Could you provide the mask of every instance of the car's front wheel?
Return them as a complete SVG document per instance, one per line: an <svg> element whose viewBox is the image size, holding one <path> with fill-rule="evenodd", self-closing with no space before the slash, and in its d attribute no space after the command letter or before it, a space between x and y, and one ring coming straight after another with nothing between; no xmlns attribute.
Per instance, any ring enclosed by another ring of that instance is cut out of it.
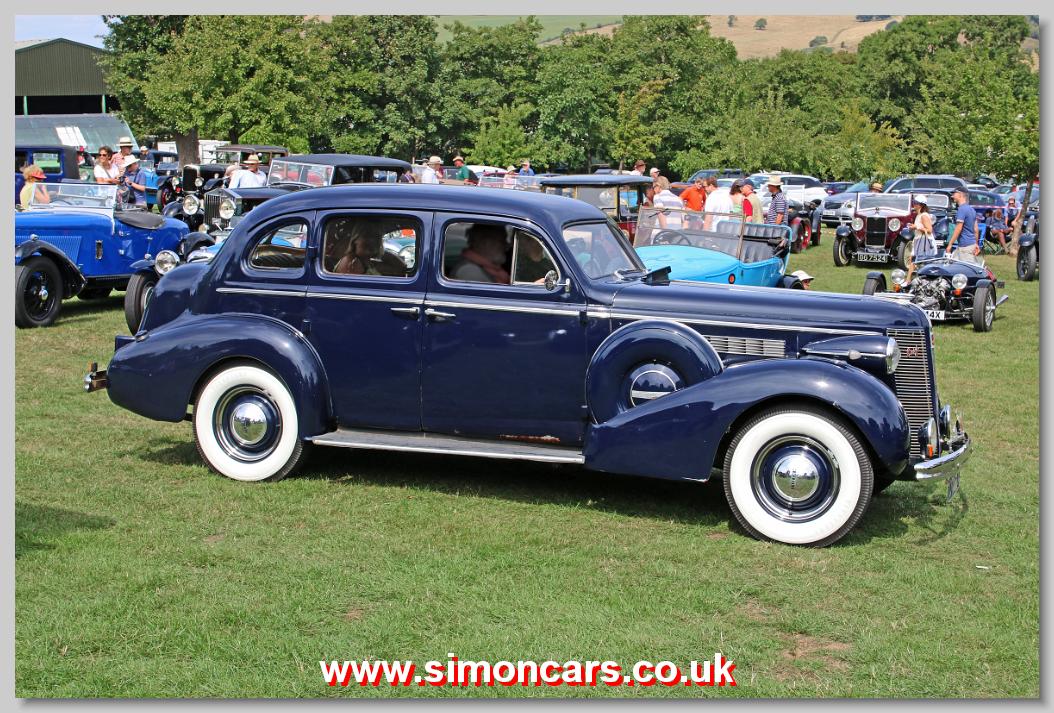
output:
<svg viewBox="0 0 1054 713"><path fill-rule="evenodd" d="M53 261L43 257L31 257L16 266L15 293L15 322L18 327L43 327L52 325L60 312L64 288L61 275L58 268Z"/></svg>
<svg viewBox="0 0 1054 713"><path fill-rule="evenodd" d="M866 451L853 431L832 415L818 408L804 405L800 407L778 407L760 413L745 424L734 437L727 451L724 463L724 492L736 519L754 537L794 545L826 546L842 538L860 519L868 507L874 488L873 469Z"/></svg>
<svg viewBox="0 0 1054 713"><path fill-rule="evenodd" d="M202 387L195 405L193 417L195 443L202 458L211 469L231 479L243 481L277 481L292 473L303 461L307 452L306 444L298 436L298 415L292 396L283 382L267 370L250 364L239 363L225 368L213 375Z"/></svg>
<svg viewBox="0 0 1054 713"><path fill-rule="evenodd" d="M159 279L155 272L148 273L136 273L130 278L126 289L124 306L127 325L132 334L137 333L141 324L147 306Z"/></svg>
<svg viewBox="0 0 1054 713"><path fill-rule="evenodd" d="M851 257L849 251L848 239L836 237L833 243L833 253L834 263L836 267L841 267L849 265Z"/></svg>
<svg viewBox="0 0 1054 713"><path fill-rule="evenodd" d="M975 291L974 300L971 316L971 320L975 331L982 332L988 332L992 330L995 310L995 291L993 285L980 285Z"/></svg>

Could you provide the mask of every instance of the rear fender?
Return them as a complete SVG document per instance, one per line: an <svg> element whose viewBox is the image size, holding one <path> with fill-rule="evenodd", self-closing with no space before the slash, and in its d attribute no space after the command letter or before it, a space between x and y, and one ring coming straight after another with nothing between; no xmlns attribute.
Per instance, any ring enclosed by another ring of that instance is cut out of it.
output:
<svg viewBox="0 0 1054 713"><path fill-rule="evenodd" d="M86 279L77 267L67 256L63 251L48 242L32 238L15 247L15 255L16 263L20 263L34 255L39 255L47 258L56 264L62 276L64 285L64 299L77 295L86 284Z"/></svg>
<svg viewBox="0 0 1054 713"><path fill-rule="evenodd" d="M626 411L603 423L588 427L584 451L586 467L600 471L674 479L705 481L719 464L716 460L726 436L759 409L782 403L804 403L821 406L835 412L856 429L877 461L873 464L881 471L899 473L908 465L910 434L906 414L891 389L871 375L843 363L816 359L767 359L736 364L699 383Z"/></svg>
<svg viewBox="0 0 1054 713"><path fill-rule="evenodd" d="M302 334L281 321L260 315L232 314L206 316L185 314L174 321L147 332L143 338L128 343L116 351L108 367L110 399L116 404L148 418L164 421L178 421L183 419L204 377L226 362L242 360L259 363L274 373L288 388L297 407L300 437L307 437L328 432L331 412L328 381L318 354Z"/></svg>

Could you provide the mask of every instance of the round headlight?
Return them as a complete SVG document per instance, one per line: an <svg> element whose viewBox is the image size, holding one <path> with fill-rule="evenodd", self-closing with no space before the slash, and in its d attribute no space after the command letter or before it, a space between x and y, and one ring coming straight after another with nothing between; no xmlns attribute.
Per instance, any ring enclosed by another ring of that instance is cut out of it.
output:
<svg viewBox="0 0 1054 713"><path fill-rule="evenodd" d="M411 244L406 246L400 250L398 254L408 268L414 268L416 258L415 253L415 245Z"/></svg>
<svg viewBox="0 0 1054 713"><path fill-rule="evenodd" d="M897 343L893 338L888 338L885 353L885 358L887 373L892 374L896 371L901 356L901 352Z"/></svg>
<svg viewBox="0 0 1054 713"><path fill-rule="evenodd" d="M182 205L183 207L183 212L188 215L194 215L199 211L201 203L197 197L192 195L188 195L184 197Z"/></svg>
<svg viewBox="0 0 1054 713"><path fill-rule="evenodd" d="M855 204L853 200L848 200L843 204L842 208L851 210L853 209Z"/></svg>
<svg viewBox="0 0 1054 713"><path fill-rule="evenodd" d="M177 254L170 250L162 250L157 255L155 259L155 271L160 275L164 275L179 264L180 260Z"/></svg>
<svg viewBox="0 0 1054 713"><path fill-rule="evenodd" d="M178 187L180 184L180 179L178 178L173 178L172 183L173 187Z"/></svg>
<svg viewBox="0 0 1054 713"><path fill-rule="evenodd" d="M235 214L235 202L229 198L225 198L219 203L218 210L218 216L224 220L230 220Z"/></svg>
<svg viewBox="0 0 1054 713"><path fill-rule="evenodd" d="M202 179L200 176L195 179L195 185L196 187L200 187L202 186L204 182L203 177Z"/></svg>
<svg viewBox="0 0 1054 713"><path fill-rule="evenodd" d="M906 282L907 273L903 270L898 268L893 270L891 274L891 279L894 284L899 286L903 286Z"/></svg>
<svg viewBox="0 0 1054 713"><path fill-rule="evenodd" d="M864 223L863 219L859 217L854 217L851 223L852 229L855 231L859 231L863 229Z"/></svg>
<svg viewBox="0 0 1054 713"><path fill-rule="evenodd" d="M951 280L952 287L957 290L960 290L967 286L968 279L965 274L960 273L953 276Z"/></svg>
<svg viewBox="0 0 1054 713"><path fill-rule="evenodd" d="M897 218L891 218L888 222L888 229L893 232L899 232L902 226L902 221Z"/></svg>

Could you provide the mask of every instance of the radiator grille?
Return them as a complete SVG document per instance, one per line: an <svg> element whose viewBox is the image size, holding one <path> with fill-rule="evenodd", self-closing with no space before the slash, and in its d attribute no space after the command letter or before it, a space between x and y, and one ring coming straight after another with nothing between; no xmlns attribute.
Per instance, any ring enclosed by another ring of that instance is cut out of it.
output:
<svg viewBox="0 0 1054 713"><path fill-rule="evenodd" d="M785 357L785 341L776 339L747 338L732 336L704 335L716 352L728 354L774 357Z"/></svg>
<svg viewBox="0 0 1054 713"><path fill-rule="evenodd" d="M887 232L886 227L886 218L876 218L872 217L866 219L866 224L865 244L868 246L875 246L880 247L884 246Z"/></svg>
<svg viewBox="0 0 1054 713"><path fill-rule="evenodd" d="M217 227L224 230L228 225L230 221L220 219L218 213L219 204L227 196L220 192L208 192L204 198L204 216L205 224L210 228Z"/></svg>
<svg viewBox="0 0 1054 713"><path fill-rule="evenodd" d="M927 420L935 415L933 406L934 388L934 380L930 368L929 351L930 345L925 331L890 330L889 334L897 343L901 351L901 358L897 369L894 374L895 389L898 398L905 410L911 430L910 454L914 458L922 458L917 437L918 430Z"/></svg>

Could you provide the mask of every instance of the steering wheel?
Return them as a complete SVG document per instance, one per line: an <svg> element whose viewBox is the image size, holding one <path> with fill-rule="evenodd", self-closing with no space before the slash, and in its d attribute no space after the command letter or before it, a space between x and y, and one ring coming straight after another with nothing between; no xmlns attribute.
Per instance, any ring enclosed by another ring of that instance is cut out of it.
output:
<svg viewBox="0 0 1054 713"><path fill-rule="evenodd" d="M653 240L653 244L662 245L692 245L690 241L682 232L675 230L663 230L657 234Z"/></svg>

